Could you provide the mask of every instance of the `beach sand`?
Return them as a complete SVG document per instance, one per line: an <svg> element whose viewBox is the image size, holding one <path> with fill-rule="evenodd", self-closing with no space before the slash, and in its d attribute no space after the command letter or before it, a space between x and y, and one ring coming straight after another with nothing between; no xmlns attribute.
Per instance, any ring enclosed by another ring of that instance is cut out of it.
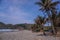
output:
<svg viewBox="0 0 60 40"><path fill-rule="evenodd" d="M39 34L43 34L41 33L32 33L31 31L25 30L20 30L22 31L10 32L1 32L0 35L0 40L60 40L60 37L47 36L36 36Z"/></svg>

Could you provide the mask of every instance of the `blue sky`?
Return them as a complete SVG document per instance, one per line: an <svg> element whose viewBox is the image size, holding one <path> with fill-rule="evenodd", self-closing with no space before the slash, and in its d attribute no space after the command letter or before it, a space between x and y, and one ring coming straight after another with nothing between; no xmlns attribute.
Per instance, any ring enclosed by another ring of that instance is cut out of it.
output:
<svg viewBox="0 0 60 40"><path fill-rule="evenodd" d="M26 23L34 23L34 19L39 15L43 16L43 13L37 9L39 9L39 8L36 4L35 6L35 2L39 1L37 0L2 0L0 4L0 22L3 22L7 24L13 24Z"/></svg>

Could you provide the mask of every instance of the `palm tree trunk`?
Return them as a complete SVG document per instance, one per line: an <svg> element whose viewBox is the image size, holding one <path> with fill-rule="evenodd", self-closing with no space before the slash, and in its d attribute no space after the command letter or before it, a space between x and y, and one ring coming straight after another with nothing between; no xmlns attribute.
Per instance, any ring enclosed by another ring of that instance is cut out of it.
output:
<svg viewBox="0 0 60 40"><path fill-rule="evenodd" d="M55 28L52 22L52 25L53 35L57 35L56 34Z"/></svg>
<svg viewBox="0 0 60 40"><path fill-rule="evenodd" d="M53 32L54 36L56 33L54 25L53 21L54 22L51 18L50 12L48 10L47 13L48 17L51 22Z"/></svg>
<svg viewBox="0 0 60 40"><path fill-rule="evenodd" d="M44 30L43 23L42 25L43 35L46 35Z"/></svg>

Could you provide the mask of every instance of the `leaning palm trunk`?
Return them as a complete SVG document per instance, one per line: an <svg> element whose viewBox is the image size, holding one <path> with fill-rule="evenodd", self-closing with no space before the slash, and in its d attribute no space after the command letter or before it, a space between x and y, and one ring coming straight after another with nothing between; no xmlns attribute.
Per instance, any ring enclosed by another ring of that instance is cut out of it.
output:
<svg viewBox="0 0 60 40"><path fill-rule="evenodd" d="M56 27L56 11L54 10L50 11L52 12L52 20L51 18L52 23L52 27L54 35L56 35L57 32Z"/></svg>
<svg viewBox="0 0 60 40"><path fill-rule="evenodd" d="M56 35L56 32L54 24L52 22L52 25L53 35Z"/></svg>
<svg viewBox="0 0 60 40"><path fill-rule="evenodd" d="M47 11L47 14L50 21L53 21L51 23L52 27L53 35L56 35L55 27L54 23L55 25L54 20L55 19L51 19L51 16L49 11Z"/></svg>
<svg viewBox="0 0 60 40"><path fill-rule="evenodd" d="M56 32L54 26L52 24L53 34L54 35L56 35Z"/></svg>
<svg viewBox="0 0 60 40"><path fill-rule="evenodd" d="M55 26L55 25L52 26L53 32L53 34L56 35L57 34L57 30Z"/></svg>

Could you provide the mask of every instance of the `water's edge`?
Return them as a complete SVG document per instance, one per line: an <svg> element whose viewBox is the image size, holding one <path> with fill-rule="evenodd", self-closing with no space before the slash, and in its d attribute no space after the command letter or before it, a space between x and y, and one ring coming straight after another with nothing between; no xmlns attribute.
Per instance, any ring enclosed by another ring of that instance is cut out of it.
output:
<svg viewBox="0 0 60 40"><path fill-rule="evenodd" d="M0 29L0 32L9 32L16 31L20 31L17 29Z"/></svg>

